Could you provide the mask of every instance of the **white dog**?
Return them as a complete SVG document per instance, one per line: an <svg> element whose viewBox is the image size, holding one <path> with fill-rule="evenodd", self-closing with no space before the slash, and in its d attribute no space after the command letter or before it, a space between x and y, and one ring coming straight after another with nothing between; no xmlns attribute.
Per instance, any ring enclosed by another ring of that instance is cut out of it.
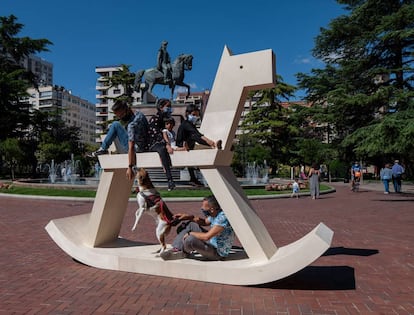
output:
<svg viewBox="0 0 414 315"><path fill-rule="evenodd" d="M156 253L162 253L166 248L166 238L170 231L172 226L178 225L179 220L175 219L173 215L161 197L159 193L155 188L147 172L144 168L139 168L136 175L138 183L139 191L137 194L137 201L139 208L137 209L135 214L136 218L132 230L134 231L141 217L144 212L151 215L155 220L157 225L156 230L156 235L161 247Z"/></svg>

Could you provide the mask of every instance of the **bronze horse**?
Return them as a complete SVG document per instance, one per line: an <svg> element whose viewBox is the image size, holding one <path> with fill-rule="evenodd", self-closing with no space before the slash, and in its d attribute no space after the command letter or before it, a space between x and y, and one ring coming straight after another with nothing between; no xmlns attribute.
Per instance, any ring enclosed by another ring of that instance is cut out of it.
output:
<svg viewBox="0 0 414 315"><path fill-rule="evenodd" d="M153 87L157 84L164 85L168 85L171 90L171 99L173 99L174 91L176 86L182 86L187 88L187 98L190 94L190 86L184 82L184 72L192 69L192 64L193 56L190 54L180 54L176 59L171 65L172 71L172 82L165 82L163 73L156 68L152 68L145 70L140 70L136 72L134 84L134 89L138 91L142 90L143 94L147 91L152 92ZM144 82L144 86L142 86L142 80L145 74ZM146 99L145 94L143 96L144 102Z"/></svg>

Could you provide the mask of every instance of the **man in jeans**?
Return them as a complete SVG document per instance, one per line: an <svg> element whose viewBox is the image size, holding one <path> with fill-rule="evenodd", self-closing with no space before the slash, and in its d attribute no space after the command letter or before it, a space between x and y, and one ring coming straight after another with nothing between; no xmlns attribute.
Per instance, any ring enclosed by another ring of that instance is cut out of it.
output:
<svg viewBox="0 0 414 315"><path fill-rule="evenodd" d="M172 260L185 258L196 252L201 255L204 259L211 260L221 260L228 256L232 247L234 240L234 232L229 222L214 196L208 196L203 199L202 210L206 218L201 218L186 214L176 214L175 217L180 220L189 220L178 234L172 243L173 249L161 253L161 258L165 260ZM204 229L203 226L210 226L209 230Z"/></svg>
<svg viewBox="0 0 414 315"><path fill-rule="evenodd" d="M123 100L117 100L111 108L114 113L119 119L119 121L114 121L110 126L108 132L99 149L90 155L94 157L104 154L107 154L109 146L115 141L118 153L128 153L128 159L129 163L126 175L128 179L132 180L135 176L133 170L136 165L136 153L148 151L148 122L144 114L139 111L133 112L126 102Z"/></svg>
<svg viewBox="0 0 414 315"><path fill-rule="evenodd" d="M402 175L404 172L405 171L403 167L399 164L399 160L395 160L394 164L392 168L392 172L393 182L394 189L396 193L401 193L402 179Z"/></svg>

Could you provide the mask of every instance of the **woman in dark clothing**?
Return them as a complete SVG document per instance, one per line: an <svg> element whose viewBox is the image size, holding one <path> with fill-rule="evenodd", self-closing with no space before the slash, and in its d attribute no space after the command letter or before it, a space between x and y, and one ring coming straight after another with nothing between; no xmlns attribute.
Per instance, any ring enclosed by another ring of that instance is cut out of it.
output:
<svg viewBox="0 0 414 315"><path fill-rule="evenodd" d="M308 175L310 188L310 192L312 199L317 199L319 198L320 190L319 184L320 172L320 168L318 164L317 163L313 163Z"/></svg>
<svg viewBox="0 0 414 315"><path fill-rule="evenodd" d="M171 107L171 102L167 99L160 99L157 103L157 113L150 118L149 123L149 151L158 152L168 181L168 190L174 189L175 187L171 172L171 159L166 147L166 143L163 137L163 130L165 126L164 120L171 117L172 110Z"/></svg>

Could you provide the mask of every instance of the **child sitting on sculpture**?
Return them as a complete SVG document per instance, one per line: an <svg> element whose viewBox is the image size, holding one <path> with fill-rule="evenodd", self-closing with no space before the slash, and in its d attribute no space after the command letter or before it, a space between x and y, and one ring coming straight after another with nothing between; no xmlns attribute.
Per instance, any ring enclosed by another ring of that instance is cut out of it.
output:
<svg viewBox="0 0 414 315"><path fill-rule="evenodd" d="M162 131L164 140L165 140L168 153L173 154L174 151L188 151L189 149L185 141L183 144L183 147L178 147L176 144L176 134L174 130L173 129L175 125L175 119L172 117L165 119L165 127Z"/></svg>

